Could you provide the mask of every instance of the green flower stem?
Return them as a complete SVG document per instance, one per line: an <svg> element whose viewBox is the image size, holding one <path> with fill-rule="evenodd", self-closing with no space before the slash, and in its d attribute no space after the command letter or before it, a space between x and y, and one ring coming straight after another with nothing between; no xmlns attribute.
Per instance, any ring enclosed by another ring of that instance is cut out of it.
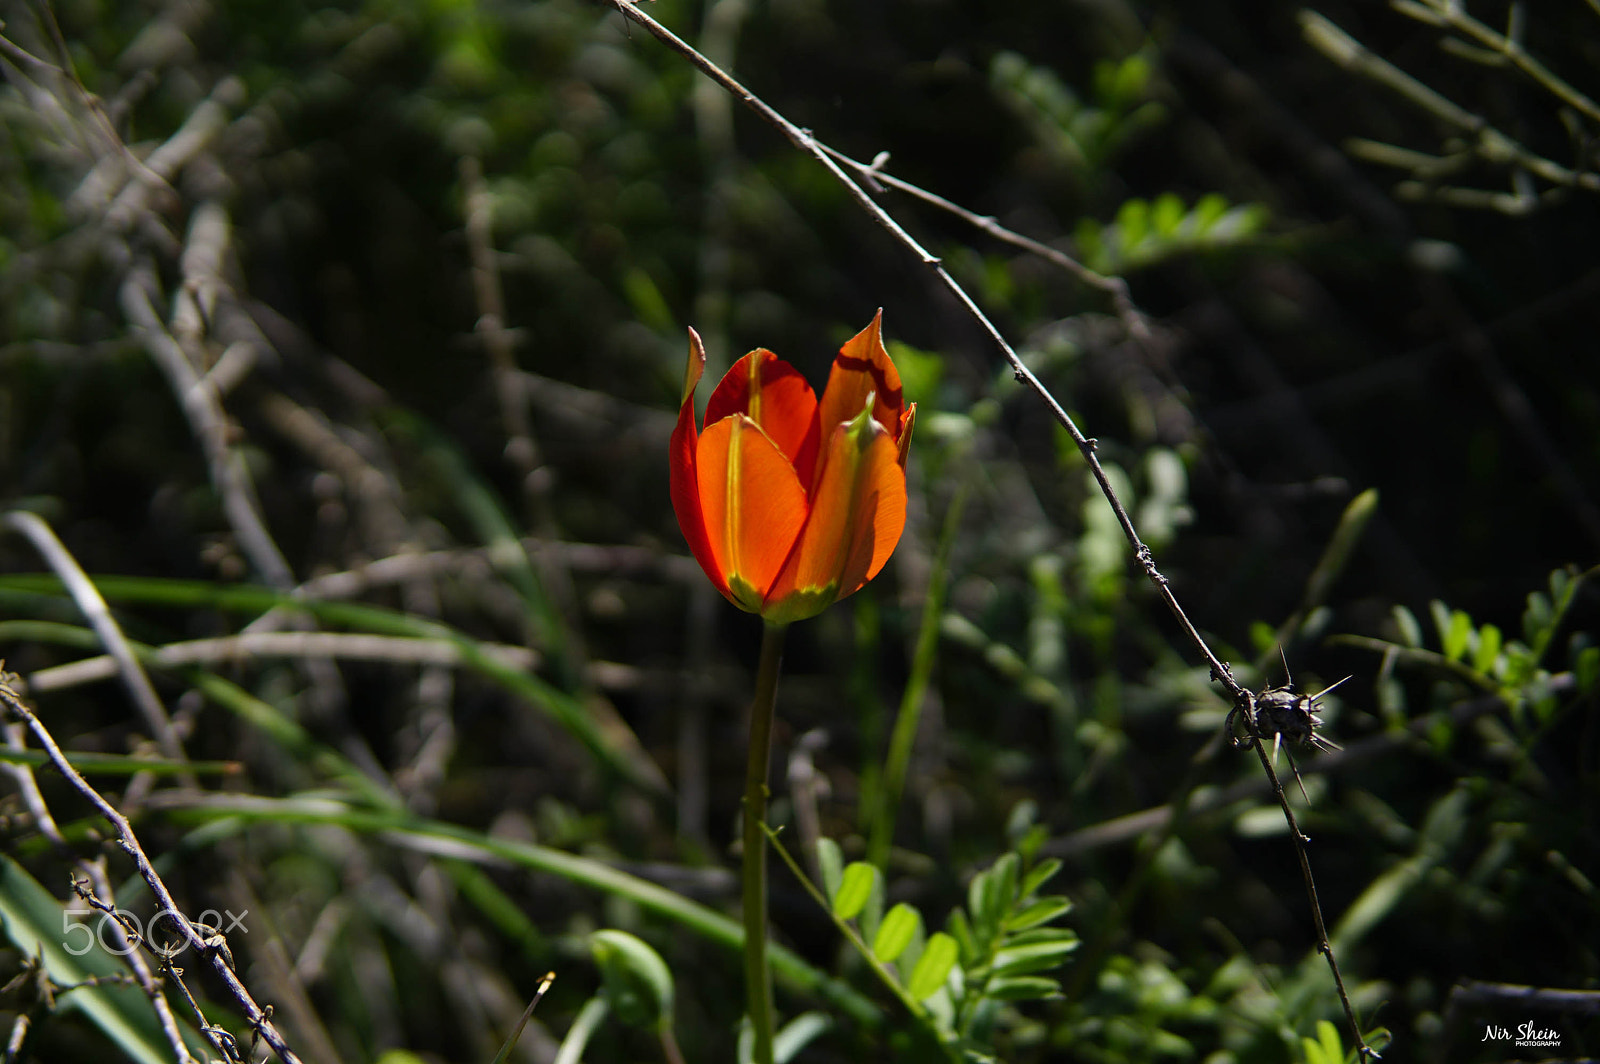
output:
<svg viewBox="0 0 1600 1064"><path fill-rule="evenodd" d="M743 824L743 915L745 931L744 954L748 1012L754 1037L753 1064L773 1064L773 999L771 977L767 959L767 915L766 836L763 828L766 812L772 726L786 625L768 622L764 628L755 695L751 708L750 727Z"/></svg>

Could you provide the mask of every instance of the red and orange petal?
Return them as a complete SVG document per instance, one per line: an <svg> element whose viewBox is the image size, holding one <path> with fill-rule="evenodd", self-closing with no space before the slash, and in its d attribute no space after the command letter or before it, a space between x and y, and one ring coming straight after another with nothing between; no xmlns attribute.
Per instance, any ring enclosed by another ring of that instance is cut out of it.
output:
<svg viewBox="0 0 1600 1064"><path fill-rule="evenodd" d="M715 572L725 580L719 589L738 606L759 613L767 591L771 587L807 520L806 492L787 457L750 417L737 413L708 426L700 438L696 457L699 507Z"/></svg>
<svg viewBox="0 0 1600 1064"><path fill-rule="evenodd" d="M756 349L740 359L719 382L707 405L704 423L708 426L734 414L743 414L751 418L778 447L796 469L803 484L810 486L820 436L817 418L817 402L811 386L793 366L764 349Z"/></svg>
<svg viewBox="0 0 1600 1064"><path fill-rule="evenodd" d="M861 412L869 395L874 395L872 417L898 441L902 434L902 420L905 407L900 376L889 357L881 339L881 314L881 308L870 324L842 347L834 362L820 403L818 415L824 438L839 424L851 421Z"/></svg>
<svg viewBox="0 0 1600 1064"><path fill-rule="evenodd" d="M823 464L812 497L812 508L795 548L766 597L762 613L769 620L784 622L805 618L859 589L880 571L897 544L904 527L907 498L904 471L900 468L898 444L888 430L867 414L864 396L860 415L851 423L835 425L818 460Z"/></svg>
<svg viewBox="0 0 1600 1064"><path fill-rule="evenodd" d="M672 503L681 529L694 557L723 596L731 596L727 580L717 561L706 527L701 502L698 468L698 438L693 399L696 386L704 370L705 352L698 333L689 329L691 345L677 425L672 434L669 447L670 491Z"/></svg>
<svg viewBox="0 0 1600 1064"><path fill-rule="evenodd" d="M898 449L898 463L903 471L908 459L912 434L915 418L917 403L912 403L907 407L900 420L897 433Z"/></svg>

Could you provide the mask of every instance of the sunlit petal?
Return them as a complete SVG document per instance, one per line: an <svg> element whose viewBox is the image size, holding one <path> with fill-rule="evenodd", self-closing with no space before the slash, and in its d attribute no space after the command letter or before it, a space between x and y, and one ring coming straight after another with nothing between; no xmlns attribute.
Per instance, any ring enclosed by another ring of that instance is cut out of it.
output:
<svg viewBox="0 0 1600 1064"><path fill-rule="evenodd" d="M868 395L876 395L872 417L897 440L901 437L904 400L900 377L881 341L881 309L870 325L844 345L834 362L820 405L818 415L824 438L839 424L851 420L861 411Z"/></svg>
<svg viewBox="0 0 1600 1064"><path fill-rule="evenodd" d="M737 413L708 426L699 439L697 465L700 505L709 545L717 571L726 575L726 595L740 607L757 612L804 525L807 511L806 494L790 462L752 419Z"/></svg>
<svg viewBox="0 0 1600 1064"><path fill-rule="evenodd" d="M741 358L720 381L707 406L705 421L707 426L735 414L743 414L751 418L790 460L806 486L811 483L819 437L816 398L810 385L796 369L766 349L758 349Z"/></svg>
<svg viewBox="0 0 1600 1064"><path fill-rule="evenodd" d="M822 468L812 498L812 510L794 550L766 598L763 615L770 620L790 621L814 614L834 600L855 592L882 569L904 529L907 493L896 442L891 433L870 416L865 395L855 420L835 427L819 457Z"/></svg>
<svg viewBox="0 0 1600 1064"><path fill-rule="evenodd" d="M730 594L725 572L718 562L707 531L703 513L697 468L698 436L693 403L695 388L704 370L705 354L700 337L690 328L690 349L678 421L672 434L669 449L670 487L671 500L683 534L694 556L718 590L726 596Z"/></svg>

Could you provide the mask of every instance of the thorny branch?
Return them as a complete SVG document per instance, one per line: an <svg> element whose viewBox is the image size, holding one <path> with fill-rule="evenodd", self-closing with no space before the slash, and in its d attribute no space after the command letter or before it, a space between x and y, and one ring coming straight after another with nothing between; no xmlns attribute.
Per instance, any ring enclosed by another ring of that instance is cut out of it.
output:
<svg viewBox="0 0 1600 1064"><path fill-rule="evenodd" d="M797 126L717 65L636 6L634 0L605 0L625 18L643 27L775 127L794 145L820 162L848 191L870 216L930 269L1002 352L1017 380L1031 388L1073 440L1086 461L1145 574L1210 669L1211 678L1224 687L1234 705L1244 711L1254 747L1277 796L1291 830L1307 889L1318 939L1317 947L1329 962L1350 1027L1363 1061L1377 1056L1366 1043L1345 989L1325 928L1302 836L1281 784L1273 770L1255 722L1254 696L1235 679L1229 666L1216 656L1180 605L1165 576L1156 567L1151 549L1143 542L1096 456L1096 440L1085 435L968 293L943 266L941 259L927 250L878 204L866 187L887 181L877 168L845 160L861 177L854 181L837 160L845 157L818 141L810 132Z"/></svg>
<svg viewBox="0 0 1600 1064"><path fill-rule="evenodd" d="M1266 741L1257 725L1253 695L1246 691L1243 714L1250 737L1249 743L1258 757L1290 829L1290 835L1299 863L1317 937L1316 948L1327 960L1347 1020L1356 1039L1360 1059L1365 1061L1376 1057L1377 1053L1366 1043L1340 972L1334 951L1326 929L1306 849L1309 838L1302 833L1267 750Z"/></svg>
<svg viewBox="0 0 1600 1064"><path fill-rule="evenodd" d="M208 962L226 986L251 1026L285 1064L300 1064L300 1060L271 1022L271 1011L259 1006L234 971L226 951L202 936L194 924L183 915L171 893L144 851L128 820L73 767L53 737L30 707L13 691L10 674L0 671L0 701L8 712L24 724L44 750L57 770L113 827L119 844L130 856L161 910L172 914L182 940ZM221 1053L226 1054L225 1044L234 1040L219 1028L207 1027L204 1032Z"/></svg>
<svg viewBox="0 0 1600 1064"><path fill-rule="evenodd" d="M869 189L879 186L902 192L959 218L996 239L1022 249L1066 270L1082 283L1099 290L1109 296L1125 329L1132 338L1141 342L1150 339L1149 324L1132 299L1126 282L1122 277L1099 274L1057 248L1002 226L991 216L979 215L939 195L887 173L883 168L888 163L888 153L881 153L869 164L864 164L819 141L818 147L836 160L853 170Z"/></svg>
<svg viewBox="0 0 1600 1064"><path fill-rule="evenodd" d="M113 932L121 940L114 944L124 950L134 981L150 1000L163 1033L180 1064L192 1064L193 1060L161 985L153 976L147 961L137 950L129 949L125 929L118 922ZM59 853L68 854L70 850L38 787L32 768L26 765L7 764L3 767L13 778L38 830ZM87 877L93 891L108 898L113 896L103 856L91 860L83 858L76 862L78 870ZM18 723L7 723L4 728L8 750L20 752L26 748L24 727ZM14 1043L26 1034L25 1017L19 1016L13 1035Z"/></svg>

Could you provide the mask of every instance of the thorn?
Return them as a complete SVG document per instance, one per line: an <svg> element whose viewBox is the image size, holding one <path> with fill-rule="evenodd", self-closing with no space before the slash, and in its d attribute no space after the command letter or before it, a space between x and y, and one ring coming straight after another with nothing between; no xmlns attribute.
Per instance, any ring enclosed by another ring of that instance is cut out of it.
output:
<svg viewBox="0 0 1600 1064"><path fill-rule="evenodd" d="M1315 702L1353 677L1347 674L1347 676L1323 689L1323 690L1315 695L1311 696L1311 701Z"/></svg>
<svg viewBox="0 0 1600 1064"><path fill-rule="evenodd" d="M1308 806L1310 805L1310 800L1302 779L1300 775L1292 754L1287 754L1288 760L1300 790Z"/></svg>

